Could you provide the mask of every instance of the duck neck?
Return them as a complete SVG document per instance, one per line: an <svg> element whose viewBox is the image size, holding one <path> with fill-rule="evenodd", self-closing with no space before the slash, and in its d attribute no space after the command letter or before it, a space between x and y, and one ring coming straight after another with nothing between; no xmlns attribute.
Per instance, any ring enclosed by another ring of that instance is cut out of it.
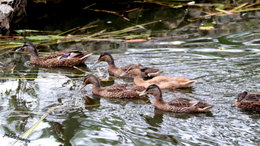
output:
<svg viewBox="0 0 260 146"><path fill-rule="evenodd" d="M112 67L116 68L113 57L111 56L110 55L106 61L110 67Z"/></svg>
<svg viewBox="0 0 260 146"><path fill-rule="evenodd" d="M114 62L114 59L112 57L111 55L108 60L105 61L108 63L108 72L113 75L118 74L120 75L121 74L121 70L117 67L116 66Z"/></svg>
<svg viewBox="0 0 260 146"><path fill-rule="evenodd" d="M91 82L92 83L94 87L99 88L101 87L100 82L96 77L92 79Z"/></svg>
<svg viewBox="0 0 260 146"><path fill-rule="evenodd" d="M36 48L33 48L29 50L29 53L32 58L39 58L38 51L37 52Z"/></svg>
<svg viewBox="0 0 260 146"><path fill-rule="evenodd" d="M158 87L157 90L155 92L154 91L152 95L155 97L155 102L165 103L164 102L162 97L162 93L160 89Z"/></svg>

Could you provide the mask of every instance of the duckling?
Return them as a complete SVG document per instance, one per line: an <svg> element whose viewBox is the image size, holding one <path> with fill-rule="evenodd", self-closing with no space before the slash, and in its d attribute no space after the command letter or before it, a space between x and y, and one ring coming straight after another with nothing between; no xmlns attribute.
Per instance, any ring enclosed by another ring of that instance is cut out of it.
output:
<svg viewBox="0 0 260 146"><path fill-rule="evenodd" d="M235 106L236 106L243 109L248 110L256 111L260 111L260 93L249 93L245 91L243 92L238 94L237 96L237 100L235 102Z"/></svg>
<svg viewBox="0 0 260 146"><path fill-rule="evenodd" d="M193 113L206 112L210 112L210 109L214 106L207 103L202 102L194 99L186 98L176 98L171 101L167 102L163 100L162 95L161 89L156 84L152 84L147 87L145 91L141 92L140 95L150 94L154 96L155 98L154 104L155 108L164 111L172 112L185 113Z"/></svg>
<svg viewBox="0 0 260 146"><path fill-rule="evenodd" d="M78 51L65 50L57 52L55 52L49 55L40 57L36 48L35 45L30 42L25 42L22 47L16 50L17 51L25 51L29 52L30 56L31 56L30 61L30 63L44 67L72 67L77 65L84 64L85 61L87 57L88 57L93 54L90 54L84 55L82 52Z"/></svg>
<svg viewBox="0 0 260 146"><path fill-rule="evenodd" d="M107 52L105 52L101 54L99 58L95 63L96 64L102 62L107 62L108 64L108 70L109 74L118 77L122 77L131 78L134 76L130 74L125 74L123 77L121 74L126 71L129 67L135 68L139 68L142 69L141 76L147 78L151 78L158 75L163 72L164 71L162 71L158 69L151 68L142 66L141 64L131 64L126 66L118 67L115 65L114 60L111 54Z"/></svg>
<svg viewBox="0 0 260 146"><path fill-rule="evenodd" d="M161 76L157 76L149 80L144 80L141 75L142 69L132 68L131 67L127 69L126 73L128 73L134 75L134 81L135 85L140 86L146 87L146 89L149 85L154 84L158 85L160 88L161 89L167 89L174 90L178 88L190 87L192 83L196 81L197 80L190 80L186 78L182 77L173 77ZM124 73L123 74L124 76Z"/></svg>
<svg viewBox="0 0 260 146"><path fill-rule="evenodd" d="M92 89L92 93L95 95L102 96L100 97L115 98L146 98L148 97L143 95L141 96L138 94L146 89L145 88L140 86L129 86L126 84L115 84L110 86L102 87L101 87L99 79L95 76L91 74L88 74L84 79L83 84L84 86L80 89L83 89L86 85L91 84L93 85Z"/></svg>

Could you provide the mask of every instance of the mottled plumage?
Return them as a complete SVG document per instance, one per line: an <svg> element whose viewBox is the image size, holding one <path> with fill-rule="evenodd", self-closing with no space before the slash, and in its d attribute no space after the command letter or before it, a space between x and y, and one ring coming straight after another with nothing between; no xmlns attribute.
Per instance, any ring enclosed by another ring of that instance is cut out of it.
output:
<svg viewBox="0 0 260 146"><path fill-rule="evenodd" d="M122 75L127 69L131 67L132 68L137 68L142 69L141 75L143 76L141 77L153 77L158 75L163 71L161 71L158 69L151 68L145 67L140 64L132 64L120 67L116 67L114 60L111 54L106 52L105 52L101 54L97 62L95 63L103 62L107 62L108 64L108 70L109 74L118 77L122 77L131 78L134 76L131 74L126 74Z"/></svg>
<svg viewBox="0 0 260 146"><path fill-rule="evenodd" d="M85 86L89 84L91 84L93 85L92 89L92 93L95 95L102 96L100 97L115 98L147 98L147 96L141 96L138 94L146 89L144 87L136 86L129 86L126 84L115 84L110 86L102 87L101 87L99 79L96 76L92 75L87 75L84 80L83 85Z"/></svg>
<svg viewBox="0 0 260 146"><path fill-rule="evenodd" d="M139 69L133 68L129 68L126 72L134 75L134 83L138 86L142 86L147 88L149 85L154 84L158 85L160 88L161 89L169 89L174 90L178 88L188 87L191 86L192 83L196 81L197 80L190 80L186 78L182 77L173 77L161 76L157 76L149 80L144 80L141 75L141 70Z"/></svg>
<svg viewBox="0 0 260 146"><path fill-rule="evenodd" d="M20 48L16 50L19 51L25 51L29 52L30 56L31 56L30 61L30 63L44 67L72 67L77 65L84 64L85 61L87 57L91 55L92 54L85 55L81 52L79 51L65 50L57 52L51 53L50 55L44 56L39 56L36 47L30 42L25 42L23 46Z"/></svg>
<svg viewBox="0 0 260 146"><path fill-rule="evenodd" d="M243 109L248 110L256 111L260 111L260 93L249 93L245 91L246 92L241 92L243 93L238 94L237 99L235 102L235 106L236 106Z"/></svg>
<svg viewBox="0 0 260 146"><path fill-rule="evenodd" d="M191 113L206 112L210 112L210 110L208 110L214 106L194 99L186 98L176 98L171 101L167 102L163 100L161 90L157 85L153 84L149 86L148 87L144 92L139 95L141 95L144 93L153 95L155 98L154 104L155 108L164 111L172 112Z"/></svg>

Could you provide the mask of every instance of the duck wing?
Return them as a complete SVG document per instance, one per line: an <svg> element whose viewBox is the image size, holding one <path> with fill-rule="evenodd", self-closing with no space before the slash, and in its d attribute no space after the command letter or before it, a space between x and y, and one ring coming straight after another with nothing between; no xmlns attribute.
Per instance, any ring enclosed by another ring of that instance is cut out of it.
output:
<svg viewBox="0 0 260 146"><path fill-rule="evenodd" d="M260 93L251 93L247 94L247 95L243 100L243 101L254 102L260 102Z"/></svg>
<svg viewBox="0 0 260 146"><path fill-rule="evenodd" d="M127 84L114 84L114 85L103 87L103 89L107 90L109 92L115 92L127 90Z"/></svg>
<svg viewBox="0 0 260 146"><path fill-rule="evenodd" d="M135 87L131 86L127 86L127 84L116 84L118 85L114 85L106 87L102 87L102 93L104 97L117 98L143 98L148 96L140 96L138 92L136 91L140 89L139 88L138 86Z"/></svg>
<svg viewBox="0 0 260 146"><path fill-rule="evenodd" d="M45 60L48 59L56 58L65 55L63 54L67 54L73 51L71 50L61 50L63 51L58 51L50 53L49 55L44 56L40 57Z"/></svg>
<svg viewBox="0 0 260 146"><path fill-rule="evenodd" d="M137 91L141 92L145 90L146 88L142 86L129 86L128 89L130 90Z"/></svg>
<svg viewBox="0 0 260 146"><path fill-rule="evenodd" d="M133 69L138 68L139 69L143 67L141 64L131 64L124 66L120 67L120 69L124 70L122 71L126 71L130 68Z"/></svg>
<svg viewBox="0 0 260 146"><path fill-rule="evenodd" d="M143 78L144 77L154 77L159 75L159 74L163 72L164 71L162 71L158 69L151 68L147 67L142 67L144 68L141 68Z"/></svg>
<svg viewBox="0 0 260 146"><path fill-rule="evenodd" d="M193 101L192 99L184 98L176 98L167 103L170 104L168 105L179 107L189 107L193 104L192 100Z"/></svg>
<svg viewBox="0 0 260 146"><path fill-rule="evenodd" d="M163 76L157 76L149 80L146 80L147 83L154 84L160 84L172 82L171 77Z"/></svg>
<svg viewBox="0 0 260 146"><path fill-rule="evenodd" d="M187 111L191 110L193 112L205 112L210 111L208 110L214 106L207 103L192 99L184 98L176 98L174 99L168 103L169 105L182 108L183 110L187 110Z"/></svg>
<svg viewBox="0 0 260 146"><path fill-rule="evenodd" d="M78 51L72 51L70 52L69 52L58 57L58 59L65 59L76 58L80 58L84 56L84 54L82 52Z"/></svg>
<svg viewBox="0 0 260 146"><path fill-rule="evenodd" d="M84 64L86 58L92 54L89 54L85 55L82 52L78 51L71 51L67 52L67 51L62 51L67 53L57 57L58 54L61 55L58 53L57 53L51 56L45 56L38 58L31 58L31 62L34 64L41 65L39 66L46 67L72 67L77 65ZM56 58L53 58L54 57Z"/></svg>
<svg viewBox="0 0 260 146"><path fill-rule="evenodd" d="M37 61L32 60L30 61L34 64L41 65L39 66L46 67L72 67L80 64L84 64L85 60L80 58L77 58L63 59L54 58L50 59L44 59L40 58L40 59L35 60Z"/></svg>

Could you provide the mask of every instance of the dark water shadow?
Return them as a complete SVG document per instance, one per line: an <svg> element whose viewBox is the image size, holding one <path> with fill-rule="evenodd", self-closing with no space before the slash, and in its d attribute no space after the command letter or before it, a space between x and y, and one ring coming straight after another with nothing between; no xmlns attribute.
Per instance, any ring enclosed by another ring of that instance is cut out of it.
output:
<svg viewBox="0 0 260 146"><path fill-rule="evenodd" d="M181 119L188 119L194 117L213 117L215 116L211 113L213 112L201 113L181 113L167 112L156 109L155 109L154 113L156 114L160 114L167 115L167 116L176 118Z"/></svg>
<svg viewBox="0 0 260 146"><path fill-rule="evenodd" d="M70 140L74 137L77 132L81 130L81 123L79 119L79 117L82 118L87 118L87 116L81 110L77 110L75 111L67 111L63 116L67 115L66 116L65 120L60 121L58 122L53 119L49 118L46 120L45 121L49 123L50 127L46 129L49 133L48 138L50 134L51 135L59 142L60 142L65 145L71 145L70 142Z"/></svg>
<svg viewBox="0 0 260 146"><path fill-rule="evenodd" d="M168 112L156 109L154 109L154 116L150 117L151 116L145 116L145 119L148 124L154 127L160 127L160 125L163 121L163 117L164 115L175 118L182 119L188 119L194 117L213 117L215 116L211 113L213 112L201 113L180 113Z"/></svg>
<svg viewBox="0 0 260 146"><path fill-rule="evenodd" d="M239 109L242 113L248 115L250 118L255 119L260 119L260 111L253 111L241 109Z"/></svg>

